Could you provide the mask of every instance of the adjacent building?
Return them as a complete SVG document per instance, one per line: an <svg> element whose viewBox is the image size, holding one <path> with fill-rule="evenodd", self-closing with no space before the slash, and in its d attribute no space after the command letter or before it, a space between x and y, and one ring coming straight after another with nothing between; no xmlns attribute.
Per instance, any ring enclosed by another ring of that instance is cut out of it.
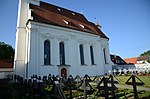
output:
<svg viewBox="0 0 150 99"><path fill-rule="evenodd" d="M13 72L13 60L9 59L0 59L0 79L3 78L7 78L7 76L12 74Z"/></svg>
<svg viewBox="0 0 150 99"><path fill-rule="evenodd" d="M124 59L125 62L135 64L143 64L148 62L149 60L150 62L150 56L142 56L138 57L128 58Z"/></svg>
<svg viewBox="0 0 150 99"><path fill-rule="evenodd" d="M136 68L135 67L135 65L131 63L128 63L121 58L120 56L116 55L109 55L111 56L111 60L114 64L112 66L113 71L114 69L117 70L122 70L126 69L127 70Z"/></svg>
<svg viewBox="0 0 150 99"><path fill-rule="evenodd" d="M150 69L150 62L149 64L150 60L150 56L139 56L141 57L128 58L124 59L127 63L131 63L135 65L137 67L135 68L144 69Z"/></svg>

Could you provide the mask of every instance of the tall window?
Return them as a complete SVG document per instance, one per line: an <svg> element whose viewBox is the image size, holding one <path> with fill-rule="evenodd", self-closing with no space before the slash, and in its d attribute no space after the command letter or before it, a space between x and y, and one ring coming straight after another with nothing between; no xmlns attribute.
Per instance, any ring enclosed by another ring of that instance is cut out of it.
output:
<svg viewBox="0 0 150 99"><path fill-rule="evenodd" d="M84 62L84 56L83 45L81 45L79 46L80 52L80 57L81 65L82 65L86 64Z"/></svg>
<svg viewBox="0 0 150 99"><path fill-rule="evenodd" d="M65 65L65 49L64 44L65 43L61 42L59 44L60 57L60 65Z"/></svg>
<svg viewBox="0 0 150 99"><path fill-rule="evenodd" d="M49 40L45 40L44 43L44 65L48 65L51 64L50 57L50 41Z"/></svg>
<svg viewBox="0 0 150 99"><path fill-rule="evenodd" d="M105 64L107 64L106 53L106 49L104 47L103 51Z"/></svg>
<svg viewBox="0 0 150 99"><path fill-rule="evenodd" d="M91 58L91 64L94 65L94 55L93 50L93 46L90 46L90 50Z"/></svg>

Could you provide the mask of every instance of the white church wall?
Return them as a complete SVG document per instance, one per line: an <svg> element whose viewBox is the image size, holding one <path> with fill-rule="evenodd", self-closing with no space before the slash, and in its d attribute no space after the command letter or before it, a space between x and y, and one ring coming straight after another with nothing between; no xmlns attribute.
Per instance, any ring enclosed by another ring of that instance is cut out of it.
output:
<svg viewBox="0 0 150 99"><path fill-rule="evenodd" d="M61 74L58 72L60 72L57 65L59 65L59 42L63 41L65 45L65 56L66 64L71 66L67 68L69 69L68 73L69 73L75 76L76 75L82 75L88 74L92 76L97 75L102 75L104 74L104 70L103 55L101 47L99 36L95 35L93 35L77 31L73 31L69 29L65 29L61 27L59 27L48 25L33 22L30 24L32 24L30 28L38 31L31 31L31 39L30 58L31 58L29 64L29 75L32 75L32 73L36 73L40 75L49 74L49 73L56 74ZM51 61L52 65L46 66L44 66L44 40L46 40L49 39L51 44ZM81 65L80 62L79 45L82 44L84 45L84 51L85 65ZM91 44L93 46L94 58L95 65L91 65L90 48ZM109 63L106 65L110 65ZM38 56L37 54L38 52Z"/></svg>
<svg viewBox="0 0 150 99"><path fill-rule="evenodd" d="M14 74L17 74L25 76L25 56L26 52L25 54L26 50L26 45L25 47L26 43L26 30L23 28L18 28L16 34L16 40L15 51L14 66Z"/></svg>
<svg viewBox="0 0 150 99"><path fill-rule="evenodd" d="M101 44L102 50L101 50L103 54L102 53L103 57L103 58L104 61L104 55L103 49L105 49L106 59L106 64L105 61L102 62L104 63L104 72L108 74L111 69L112 71L112 66L113 64L110 57L110 54L108 40L107 39L101 38Z"/></svg>

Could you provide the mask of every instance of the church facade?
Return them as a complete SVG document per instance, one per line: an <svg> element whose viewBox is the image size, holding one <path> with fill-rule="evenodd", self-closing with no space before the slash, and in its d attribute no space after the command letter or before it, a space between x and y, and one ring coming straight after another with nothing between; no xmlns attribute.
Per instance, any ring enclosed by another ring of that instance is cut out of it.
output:
<svg viewBox="0 0 150 99"><path fill-rule="evenodd" d="M70 75L76 76L77 75L83 76L87 74L91 76L99 75L103 75L112 69L112 63L110 58L109 47L108 43L109 39L101 30L98 25L88 21L82 14L66 9L53 5L37 0L19 0L18 19L16 37L16 45L14 65L14 73L22 76L28 78L35 74L42 76L50 74L53 74L62 76L67 77Z"/></svg>

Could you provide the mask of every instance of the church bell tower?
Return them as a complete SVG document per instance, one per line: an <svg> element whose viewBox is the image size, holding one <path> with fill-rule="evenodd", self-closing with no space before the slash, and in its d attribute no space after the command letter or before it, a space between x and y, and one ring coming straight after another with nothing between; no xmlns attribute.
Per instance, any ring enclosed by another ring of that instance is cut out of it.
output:
<svg viewBox="0 0 150 99"><path fill-rule="evenodd" d="M15 51L14 66L14 74L16 74L20 75L24 77L26 77L27 73L27 69L26 67L28 63L27 62L27 38L28 40L27 34L28 32L26 24L27 22L30 18L31 17L29 13L30 12L29 9L29 3L36 5L39 5L40 4L40 0L17 0L19 1L18 4L18 17L17 21L16 34L16 38Z"/></svg>

